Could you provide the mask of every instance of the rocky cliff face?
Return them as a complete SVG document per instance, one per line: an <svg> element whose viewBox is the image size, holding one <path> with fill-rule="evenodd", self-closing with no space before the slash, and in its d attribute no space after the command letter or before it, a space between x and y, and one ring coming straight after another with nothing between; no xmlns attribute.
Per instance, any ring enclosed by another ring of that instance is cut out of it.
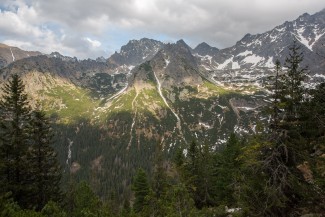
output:
<svg viewBox="0 0 325 217"><path fill-rule="evenodd" d="M139 40L133 40L129 41L126 45L122 46L120 52L116 52L107 60L109 64L111 64L115 66L120 66L124 65L129 66L135 66L140 64L146 61L151 59L163 46L163 43L152 39L143 38Z"/></svg>

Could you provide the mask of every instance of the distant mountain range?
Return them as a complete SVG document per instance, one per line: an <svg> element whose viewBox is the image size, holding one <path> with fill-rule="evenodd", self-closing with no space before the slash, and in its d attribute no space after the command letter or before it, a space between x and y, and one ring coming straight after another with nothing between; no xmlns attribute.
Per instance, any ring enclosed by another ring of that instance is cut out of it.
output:
<svg viewBox="0 0 325 217"><path fill-rule="evenodd" d="M269 103L269 92L262 86L274 72L274 62L277 58L283 63L288 54L288 48L296 39L304 54L304 65L308 65L310 71L308 85L312 86L325 80L325 10L313 15L304 14L294 21L286 22L263 34L252 35L248 34L230 48L218 49L203 42L193 49L182 40L172 44L167 44L151 39L132 40L107 59L103 58L80 60L62 55L57 52L47 54L26 51L5 45L0 45L0 86L14 73L20 74L24 81L33 106L37 101L53 120L56 133L55 146L67 174L72 173L79 179L87 179L96 187L96 191L103 194L110 189L123 189L130 184L130 179L136 168L140 166L149 170L155 148L159 143L163 146L167 156L171 156L177 146L185 146L192 140L207 143L216 148L225 143L230 133L245 134L257 133L258 123L268 121L268 117L262 115L263 106ZM118 192L122 194L131 192Z"/></svg>

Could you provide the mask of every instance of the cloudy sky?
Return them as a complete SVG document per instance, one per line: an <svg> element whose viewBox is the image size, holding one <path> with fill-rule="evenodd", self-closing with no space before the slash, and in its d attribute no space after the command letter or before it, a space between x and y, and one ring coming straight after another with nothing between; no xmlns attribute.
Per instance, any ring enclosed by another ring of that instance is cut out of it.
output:
<svg viewBox="0 0 325 217"><path fill-rule="evenodd" d="M192 47L203 41L219 48L225 48L233 45L247 33L255 34L264 32L284 22L293 20L305 12L313 14L325 8L325 0L0 0L0 42L10 45L17 46L26 50L37 50L46 53L57 51L63 54L80 58L95 58L99 56L107 57L115 51L119 51L120 47L125 44L131 39L139 39L145 37L168 42L174 42L182 38Z"/></svg>

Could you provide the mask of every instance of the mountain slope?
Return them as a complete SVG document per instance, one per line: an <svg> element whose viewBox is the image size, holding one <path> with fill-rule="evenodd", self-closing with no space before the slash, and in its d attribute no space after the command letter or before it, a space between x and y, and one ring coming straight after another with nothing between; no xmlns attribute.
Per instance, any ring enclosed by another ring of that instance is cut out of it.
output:
<svg viewBox="0 0 325 217"><path fill-rule="evenodd" d="M107 63L88 59L89 60L78 60L75 58L67 57L63 56L58 53L53 53L50 55L41 55L18 60L5 68L1 69L0 78L4 80L8 79L10 75L15 73L17 74L24 75L32 72L36 72L40 74L50 74L51 76L66 80L74 85L87 89L95 96L99 98L115 93L125 87L126 83L126 75L122 74L111 74L111 68Z"/></svg>
<svg viewBox="0 0 325 217"><path fill-rule="evenodd" d="M4 67L17 60L33 56L41 55L41 53L36 51L26 51L19 49L20 48L10 46L3 44L0 43L0 69Z"/></svg>

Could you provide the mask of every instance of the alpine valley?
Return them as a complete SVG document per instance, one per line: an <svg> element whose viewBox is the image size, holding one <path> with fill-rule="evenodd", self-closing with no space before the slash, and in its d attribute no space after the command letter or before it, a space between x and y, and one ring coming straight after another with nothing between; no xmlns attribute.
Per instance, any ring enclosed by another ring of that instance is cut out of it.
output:
<svg viewBox="0 0 325 217"><path fill-rule="evenodd" d="M193 49L182 40L171 44L145 38L130 41L107 59L103 58L80 60L76 58L64 56L57 52L46 54L36 52L24 51L18 48L0 44L0 86L14 74L19 74L23 80L32 106L40 105L47 113L53 122L55 134L54 143L64 170L64 179L87 180L96 193L104 197L111 193L129 196L131 180L137 168L141 167L148 171L152 171L152 164L157 148L160 144L167 159L171 159L177 147L187 147L193 140L212 145L215 150L224 145L232 131L239 135L254 134L264 130L261 123L267 123L270 117L263 112L270 102L268 86L269 79L275 72L274 68L276 58L283 64L289 52L288 48L296 39L304 55L303 65L309 66L308 80L304 84L311 89L325 80L325 9L313 15L304 14L293 21L284 23L267 32L255 35L247 34L232 47L222 49L214 48L203 42Z"/></svg>

